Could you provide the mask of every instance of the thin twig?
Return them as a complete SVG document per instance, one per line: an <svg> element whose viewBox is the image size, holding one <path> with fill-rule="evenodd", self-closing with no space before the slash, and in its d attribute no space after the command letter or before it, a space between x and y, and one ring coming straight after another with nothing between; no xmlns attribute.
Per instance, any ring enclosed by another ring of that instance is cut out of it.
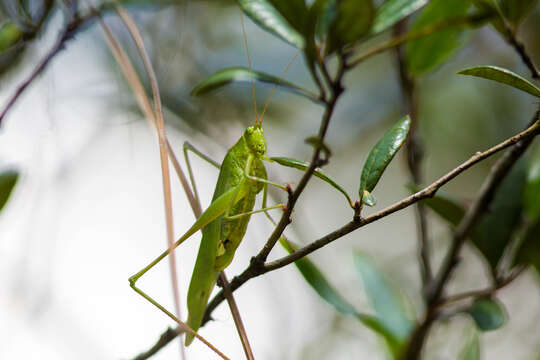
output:
<svg viewBox="0 0 540 360"><path fill-rule="evenodd" d="M174 328L169 327L165 332L161 334L161 335L155 344L151 348L144 352L136 356L133 360L146 360L156 354L164 347L177 337L179 335L179 331L183 333L183 330L179 328L174 329Z"/></svg>
<svg viewBox="0 0 540 360"><path fill-rule="evenodd" d="M232 292L230 288L230 284L228 280L224 271L221 271L219 275L219 285L222 287L224 295L227 300L230 309L233 316L233 319L243 346L246 356L248 360L255 360L249 341L247 337L247 332L244 325L237 305Z"/></svg>
<svg viewBox="0 0 540 360"><path fill-rule="evenodd" d="M539 72L525 48L524 44L518 40L515 32L503 18L504 27L506 32L504 37L508 43L512 46L531 73L531 76L536 79L540 79L540 74Z"/></svg>
<svg viewBox="0 0 540 360"><path fill-rule="evenodd" d="M45 55L26 79L17 87L15 91L9 99L0 114L0 125L7 114L27 88L47 67L51 61L59 52L65 48L65 44L68 40L73 39L75 34L81 29L83 25L97 16L104 10L110 7L110 4L106 4L96 9L90 10L85 16L76 16L68 23L64 26L53 46Z"/></svg>
<svg viewBox="0 0 540 360"><path fill-rule="evenodd" d="M402 96L404 101L405 113L408 113L411 119L411 124L405 148L409 173L412 181L415 185L419 185L423 183L423 179L421 171L421 165L423 158L423 143L418 124L418 102L415 81L409 73L405 62L403 45L395 47L395 56L398 64L399 80ZM430 245L428 231L428 225L425 206L420 202L415 204L418 239L418 259L424 294L433 277L430 260ZM394 26L394 35L397 37L404 35L407 30L407 18Z"/></svg>
<svg viewBox="0 0 540 360"><path fill-rule="evenodd" d="M469 299L476 299L492 295L496 293L499 290L505 287L519 277L527 268L526 266L519 266L507 276L501 280L497 281L495 285L484 289L465 292L450 296L442 299L436 304L433 306L439 307L446 306L458 302Z"/></svg>

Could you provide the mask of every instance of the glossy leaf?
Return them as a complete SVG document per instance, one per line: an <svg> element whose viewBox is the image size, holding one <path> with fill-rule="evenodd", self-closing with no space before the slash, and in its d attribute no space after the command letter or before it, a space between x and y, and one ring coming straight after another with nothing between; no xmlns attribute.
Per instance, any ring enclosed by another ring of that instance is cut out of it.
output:
<svg viewBox="0 0 540 360"><path fill-rule="evenodd" d="M536 219L540 219L540 152L537 152L530 165L528 170L526 186L525 187L523 203L524 203L525 212L530 221L535 221Z"/></svg>
<svg viewBox="0 0 540 360"><path fill-rule="evenodd" d="M7 202L18 179L18 173L12 170L8 170L0 173L0 211L3 209Z"/></svg>
<svg viewBox="0 0 540 360"><path fill-rule="evenodd" d="M474 330L471 331L466 343L460 353L458 357L459 360L480 360L480 346L478 334L475 328Z"/></svg>
<svg viewBox="0 0 540 360"><path fill-rule="evenodd" d="M362 203L366 205L371 207L376 205L377 200L376 199L369 191L365 190L364 189L362 196Z"/></svg>
<svg viewBox="0 0 540 360"><path fill-rule="evenodd" d="M330 31L331 26L335 22L338 15L337 0L316 0L312 6L310 10L310 16L315 27L315 32L318 38L322 40L326 39Z"/></svg>
<svg viewBox="0 0 540 360"><path fill-rule="evenodd" d="M310 163L299 160L291 158L283 157L271 157L270 160L287 167L294 168L304 171L308 169ZM315 176L329 184L345 196L350 206L353 207L354 203L346 191L338 184L328 175L319 168L316 168L313 174Z"/></svg>
<svg viewBox="0 0 540 360"><path fill-rule="evenodd" d="M421 8L429 2L429 0L387 0L377 9L371 30L371 34L376 34L386 30L397 23Z"/></svg>
<svg viewBox="0 0 540 360"><path fill-rule="evenodd" d="M530 82L518 75L506 69L494 66L478 66L465 69L458 72L458 74L469 75L491 80L508 85L526 92L535 96L540 97L540 88L537 87Z"/></svg>
<svg viewBox="0 0 540 360"><path fill-rule="evenodd" d="M243 67L230 67L218 71L211 75L201 82L191 91L191 95L196 96L202 95L229 84L235 82L256 81L278 85L289 91L302 95L317 103L318 100L313 97L308 91L294 84L272 75L257 71L251 71L247 68Z"/></svg>
<svg viewBox="0 0 540 360"><path fill-rule="evenodd" d="M329 36L326 53L332 53L343 46L354 42L360 39L369 33L375 12L373 0L342 0L340 1L331 1L334 3L336 15L335 20L330 26L329 32Z"/></svg>
<svg viewBox="0 0 540 360"><path fill-rule="evenodd" d="M481 218L477 226L473 229L472 238L473 243L482 254L490 266L492 272L494 272L520 221L523 207L522 200L526 177L526 169L524 161L519 161L513 168L503 181L498 190L489 208L489 212Z"/></svg>
<svg viewBox="0 0 540 360"><path fill-rule="evenodd" d="M384 171L404 142L407 136L410 126L410 117L407 115L396 123L379 141L372 149L368 156L361 173L359 194L361 198L364 191L372 192L382 175Z"/></svg>
<svg viewBox="0 0 540 360"><path fill-rule="evenodd" d="M271 1L261 0L237 0L244 13L252 19L257 25L300 49L304 48L305 42L303 35L295 29L279 11L274 6Z"/></svg>
<svg viewBox="0 0 540 360"><path fill-rule="evenodd" d="M466 212L465 208L455 199L443 191L439 190L436 195L431 197L420 201L427 206L432 210L438 215L445 220L455 227L459 224ZM421 190L418 186L408 186L408 187L412 194Z"/></svg>
<svg viewBox="0 0 540 360"><path fill-rule="evenodd" d="M533 10L538 3L538 0L499 0L499 5L502 13L507 20L514 25L518 24L525 18L527 14Z"/></svg>
<svg viewBox="0 0 540 360"><path fill-rule="evenodd" d="M360 253L356 253L354 258L356 267L362 277L365 291L376 312L377 317L401 344L405 343L413 327L413 319L409 315L402 296L387 280L383 274L377 269L371 260L365 255Z"/></svg>
<svg viewBox="0 0 540 360"><path fill-rule="evenodd" d="M416 40L410 41L407 45L407 50L406 61L410 72L419 75L431 70L448 59L451 54L462 44L462 34L463 30L460 28L450 28ZM454 18L466 15L470 4L470 0L432 0L422 11L411 27L411 32L413 32L448 19Z"/></svg>
<svg viewBox="0 0 540 360"><path fill-rule="evenodd" d="M505 312L502 304L494 299L484 298L475 300L471 306L466 311L474 320L479 330L484 331L490 331L495 330L503 326L506 320Z"/></svg>
<svg viewBox="0 0 540 360"><path fill-rule="evenodd" d="M298 31L302 34L305 34L308 17L308 9L305 0L268 0L288 22L292 26Z"/></svg>
<svg viewBox="0 0 540 360"><path fill-rule="evenodd" d="M384 338L391 351L398 345L392 333L388 331L383 323L377 318L373 316L357 312L355 308L340 295L331 285L315 264L310 261L306 256L294 262L296 266L306 281L315 291L319 296L335 308L339 312L345 315L353 315L366 326ZM288 253L292 253L298 249L298 246L294 244L282 236L279 240L281 244Z"/></svg>

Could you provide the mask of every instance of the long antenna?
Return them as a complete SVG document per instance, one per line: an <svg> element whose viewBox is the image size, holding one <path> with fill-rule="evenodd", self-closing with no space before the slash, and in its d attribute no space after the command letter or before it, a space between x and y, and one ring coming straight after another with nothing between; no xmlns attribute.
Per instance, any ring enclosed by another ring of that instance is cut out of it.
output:
<svg viewBox="0 0 540 360"><path fill-rule="evenodd" d="M249 50L247 38L244 17L241 11L240 15L242 27L242 31L244 43L245 46L248 63L249 70L251 73L252 69L252 65L251 58ZM259 118L257 108L257 104L255 92L254 80L252 78L251 83L252 95L254 107L255 120L255 124L259 124Z"/></svg>
<svg viewBox="0 0 540 360"><path fill-rule="evenodd" d="M265 104L262 112L259 118L259 124L262 125L263 117L266 111L271 99L277 88L281 83L285 75L288 71L298 56L300 52L299 50L294 56L290 62L288 64L280 76L280 77L278 81L274 86Z"/></svg>

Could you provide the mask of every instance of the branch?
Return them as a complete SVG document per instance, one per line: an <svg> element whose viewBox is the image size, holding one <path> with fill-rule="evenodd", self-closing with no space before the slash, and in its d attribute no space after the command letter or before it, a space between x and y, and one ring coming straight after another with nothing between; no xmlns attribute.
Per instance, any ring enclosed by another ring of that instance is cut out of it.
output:
<svg viewBox="0 0 540 360"><path fill-rule="evenodd" d="M506 32L505 37L506 41L511 45L518 54L523 62L527 67L531 73L531 76L536 79L540 79L540 74L526 50L524 44L519 41L516 36L515 32L509 26L506 21L503 20Z"/></svg>
<svg viewBox="0 0 540 360"><path fill-rule="evenodd" d="M405 148L407 159L407 163L412 182L416 185L422 184L423 180L421 169L421 165L423 158L424 149L423 142L418 127L418 103L415 80L408 72L405 61L403 47L400 45L395 48L395 57L398 65L399 75L399 80L402 96L404 100L405 113L408 113L411 119L411 124ZM432 280L433 275L429 255L429 249L428 226L425 206L421 203L416 203L416 217L418 240L418 258L421 276L424 292L428 285ZM405 19L394 26L394 35L401 36L407 32L407 20Z"/></svg>
<svg viewBox="0 0 540 360"><path fill-rule="evenodd" d="M59 52L65 48L65 43L73 38L76 33L83 27L83 25L97 17L99 14L112 6L111 4L103 4L97 9L90 10L89 13L83 16L76 15L70 22L66 24L64 28L60 33L54 45L39 63L25 81L22 82L17 88L14 93L9 99L4 108L0 114L0 127L6 115L29 85L44 71L51 61Z"/></svg>
<svg viewBox="0 0 540 360"><path fill-rule="evenodd" d="M499 281L496 282L496 284L485 289L469 291L458 294L442 299L436 304L433 306L440 307L445 306L468 299L476 299L492 295L512 282L520 276L527 268L526 266L519 266L507 276Z"/></svg>
<svg viewBox="0 0 540 360"><path fill-rule="evenodd" d="M437 305L440 301L444 289L458 261L459 254L470 233L479 220L486 212L499 186L514 165L531 143L536 135L540 132L540 111L536 113L533 125L528 128L525 132L532 131L529 136L523 137L516 142L514 147L502 156L492 167L488 176L482 185L478 195L475 201L464 216L454 234L451 247L431 288L428 293L428 308L424 320L416 328L411 337L406 354L406 359L417 359L422 351L423 345L432 324L437 318Z"/></svg>

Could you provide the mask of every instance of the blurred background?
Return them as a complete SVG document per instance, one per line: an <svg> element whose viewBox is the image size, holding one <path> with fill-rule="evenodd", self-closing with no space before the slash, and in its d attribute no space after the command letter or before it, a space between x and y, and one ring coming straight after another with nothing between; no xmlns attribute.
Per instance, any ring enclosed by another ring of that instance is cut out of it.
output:
<svg viewBox="0 0 540 360"><path fill-rule="evenodd" d="M175 325L129 288L127 279L167 247L157 137L138 110L132 94L105 43L101 29L94 22L74 37L16 103L0 128L0 169L14 168L20 172L19 180L0 220L0 359L129 359L150 347L167 327ZM235 84L198 99L189 95L190 90L207 75L227 66L247 66L239 9L233 1L183 1L147 3L133 2L128 7L142 33L157 75L163 99L168 136L179 158L185 139L219 161L254 118L250 85ZM488 26L463 34L464 45L446 64L418 81L420 128L427 147L423 169L427 183L433 181L477 151L484 150L525 127L538 105L532 98L509 87L456 75L457 71L469 66L487 64L502 66L528 78L528 71L501 37ZM379 339L355 320L338 314L315 294L292 265L252 280L235 293L257 359L385 359ZM334 153L326 170L354 195L363 162L378 139L404 113L393 51L368 60L346 77L346 91L338 105L326 140ZM414 313L422 314L414 210L407 209L354 232L310 256L337 289L362 312L373 312L352 261L353 251L363 251L410 298ZM537 276L530 271L499 293L510 319L504 328L481 336L483 359L537 359L540 354L540 292ZM277 91L263 120L269 155L309 159L311 148L302 141L317 132L323 108L305 99ZM346 223L352 214L340 194L314 178L296 207L288 234L296 243L307 244ZM54 43L64 20L62 5L55 9L34 39L1 67L0 102L2 106ZM246 32L255 69L279 75L297 51L246 20ZM471 319L459 316L435 326L429 339L426 353L429 359L453 359L464 340ZM229 310L223 303L200 333L233 359L244 357ZM376 211L407 196L408 173L402 152L388 169L375 193L379 203L365 214ZM272 228L263 216L253 216L245 238L227 272L230 279L248 265L249 258L259 250ZM487 279L485 266L472 248L465 248L463 263L456 273L449 289L469 290L485 287ZM489 159L448 183L444 190L467 201L473 198L494 159ZM172 309L168 264L163 263L141 280L141 287ZM177 249L182 302L185 298L198 245L199 234ZM180 235L195 221L179 182L172 177L175 233ZM540 65L540 8L527 18L519 34L536 63ZM217 176L215 169L196 158L193 163L204 208L209 203ZM449 229L430 214L435 264L439 263L449 242ZM104 17L143 73L134 45L113 11ZM300 56L285 76L288 81L316 90ZM278 182L295 184L302 173L269 164L269 177ZM216 356L197 341L187 350L190 359L212 359ZM176 340L153 358L160 359L178 358L178 345ZM2 20L12 17L16 1L2 1ZM257 104L262 104L270 93L270 86L256 85ZM272 260L286 253L277 246L270 256ZM29 1L32 11L39 11L40 1ZM283 195L275 191L273 201L281 201Z"/></svg>

